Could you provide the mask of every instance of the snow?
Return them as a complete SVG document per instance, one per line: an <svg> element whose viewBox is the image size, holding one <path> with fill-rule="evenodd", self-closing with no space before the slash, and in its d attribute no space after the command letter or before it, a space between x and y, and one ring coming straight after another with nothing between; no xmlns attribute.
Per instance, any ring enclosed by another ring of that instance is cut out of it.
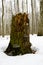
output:
<svg viewBox="0 0 43 65"><path fill-rule="evenodd" d="M43 47L43 36L40 36L40 37L36 35L30 35L30 42L32 43L32 47L37 49L37 52L35 53L42 54L43 54L43 49L42 51Z"/></svg>
<svg viewBox="0 0 43 65"><path fill-rule="evenodd" d="M5 37L0 36L0 51L5 51L9 44L10 40L10 36L3 36Z"/></svg>
<svg viewBox="0 0 43 65"><path fill-rule="evenodd" d="M43 65L43 55L37 54L28 54L21 56L13 56L15 57L11 56L12 57L5 55L2 51L0 54L0 65Z"/></svg>
<svg viewBox="0 0 43 65"><path fill-rule="evenodd" d="M27 54L20 56L22 55L18 56L9 56L4 53L4 52L8 46L10 41L10 36L4 36L4 39L1 35L0 38L0 65L43 65L43 49L42 51L43 47L43 36L40 37L35 34L36 35L30 35L30 42L32 43L32 47L30 48L35 49L37 50L36 54Z"/></svg>

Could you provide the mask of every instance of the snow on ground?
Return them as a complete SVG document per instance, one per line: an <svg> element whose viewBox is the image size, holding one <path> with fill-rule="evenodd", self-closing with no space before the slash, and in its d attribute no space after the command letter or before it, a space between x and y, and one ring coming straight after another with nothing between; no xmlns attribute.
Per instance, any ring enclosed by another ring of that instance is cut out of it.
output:
<svg viewBox="0 0 43 65"><path fill-rule="evenodd" d="M37 55L33 54L28 54L21 56L17 56L11 57L13 56L9 57L11 56L7 56L3 53L0 53L0 65L43 65L43 55L41 55L35 54Z"/></svg>
<svg viewBox="0 0 43 65"><path fill-rule="evenodd" d="M9 44L10 40L10 36L3 36L5 37L0 36L0 51L5 51Z"/></svg>
<svg viewBox="0 0 43 65"><path fill-rule="evenodd" d="M35 53L42 54L43 54L43 36L31 35L30 36L30 42L32 43L32 47L37 49L37 52Z"/></svg>
<svg viewBox="0 0 43 65"><path fill-rule="evenodd" d="M36 35L30 35L30 41L32 44L32 49L35 48L33 49L37 49L37 50L36 54L27 54L20 56L22 55L18 56L8 56L2 51L5 51L9 44L10 40L10 36L5 36L4 39L1 35L0 38L0 65L43 65L43 36L40 37Z"/></svg>

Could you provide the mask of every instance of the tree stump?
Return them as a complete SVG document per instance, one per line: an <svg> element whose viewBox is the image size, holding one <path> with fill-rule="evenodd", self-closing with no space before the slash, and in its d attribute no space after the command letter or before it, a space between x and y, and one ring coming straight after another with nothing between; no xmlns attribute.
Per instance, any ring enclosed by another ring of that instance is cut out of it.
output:
<svg viewBox="0 0 43 65"><path fill-rule="evenodd" d="M12 19L11 28L10 41L9 45L5 52L6 54L6 51L8 55L17 55L21 54L32 53L31 44L29 40L29 36L30 32L28 31L30 31L29 22L28 14L24 13L23 14L21 13L18 14L14 16L13 14ZM12 51L12 52L11 53L11 51Z"/></svg>

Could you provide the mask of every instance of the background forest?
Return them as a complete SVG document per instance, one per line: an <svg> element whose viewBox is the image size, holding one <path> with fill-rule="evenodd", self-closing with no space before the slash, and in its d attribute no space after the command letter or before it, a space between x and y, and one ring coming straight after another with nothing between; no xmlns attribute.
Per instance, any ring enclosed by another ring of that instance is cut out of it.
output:
<svg viewBox="0 0 43 65"><path fill-rule="evenodd" d="M5 35L5 34L9 35L10 34L11 26L10 28L11 24L12 15L17 15L15 14L19 13L23 12L21 13L25 12L29 14L28 15L30 22L29 21L30 25L30 33L35 34L37 34L40 35L38 34L43 35L43 22L42 24L43 20L40 20L43 18L41 18L43 16L43 14L42 16L41 13L42 11L41 10L43 9L42 5L43 6L42 2L43 4L42 0L41 1L39 0L0 0L0 35ZM40 16L41 14L41 16L40 18ZM41 23L41 21L42 21L42 22Z"/></svg>

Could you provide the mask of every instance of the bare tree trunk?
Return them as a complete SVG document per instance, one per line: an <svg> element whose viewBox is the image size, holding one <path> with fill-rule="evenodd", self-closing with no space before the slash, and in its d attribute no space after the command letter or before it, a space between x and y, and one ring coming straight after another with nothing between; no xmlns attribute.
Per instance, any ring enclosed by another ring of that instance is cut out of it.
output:
<svg viewBox="0 0 43 65"><path fill-rule="evenodd" d="M28 15L28 0L26 0L26 1L27 13Z"/></svg>
<svg viewBox="0 0 43 65"><path fill-rule="evenodd" d="M19 13L22 13L22 1L24 0L18 0L19 3L18 8L19 6L18 10L19 8Z"/></svg>
<svg viewBox="0 0 43 65"><path fill-rule="evenodd" d="M4 7L3 0L2 1L2 36L4 36L4 23L3 19L4 13Z"/></svg>
<svg viewBox="0 0 43 65"><path fill-rule="evenodd" d="M32 34L36 34L37 33L37 29L36 26L37 28L36 23L36 0L31 0L32 12Z"/></svg>
<svg viewBox="0 0 43 65"><path fill-rule="evenodd" d="M11 32L11 22L13 13L12 10L12 1L10 1L11 13L11 17L10 24L9 31L9 35Z"/></svg>
<svg viewBox="0 0 43 65"><path fill-rule="evenodd" d="M14 0L14 2L15 14L18 14L19 10L19 1L18 0Z"/></svg>
<svg viewBox="0 0 43 65"><path fill-rule="evenodd" d="M25 12L26 14L28 11L28 6L27 8L28 3L26 2L29 0L23 0L22 3L22 7L23 11L22 9L23 13Z"/></svg>
<svg viewBox="0 0 43 65"><path fill-rule="evenodd" d="M43 0L40 0L40 18L39 27L39 31L38 35L41 35L42 37L43 33Z"/></svg>
<svg viewBox="0 0 43 65"><path fill-rule="evenodd" d="M19 14L19 0L17 0L18 12Z"/></svg>

